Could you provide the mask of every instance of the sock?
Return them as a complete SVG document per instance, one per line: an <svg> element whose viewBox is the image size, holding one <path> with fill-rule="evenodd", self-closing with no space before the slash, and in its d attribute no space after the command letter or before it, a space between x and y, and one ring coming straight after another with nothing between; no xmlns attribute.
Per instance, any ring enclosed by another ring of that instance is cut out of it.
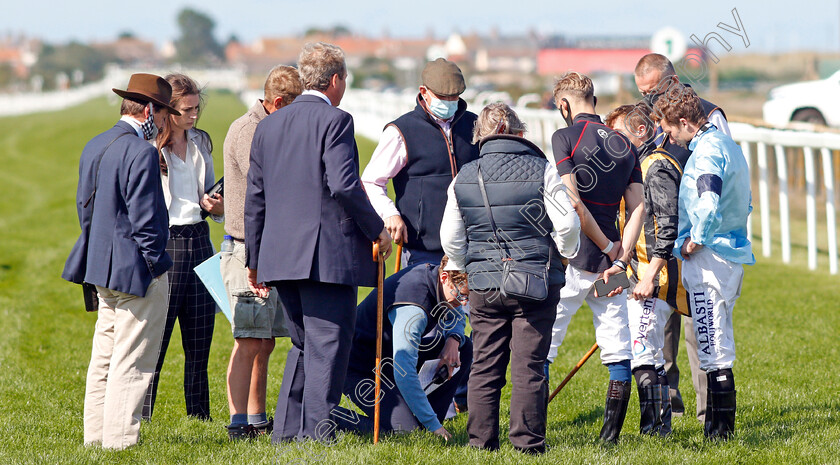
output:
<svg viewBox="0 0 840 465"><path fill-rule="evenodd" d="M610 374L610 381L615 381L630 382L632 378L630 366L631 366L630 360L623 360L623 361L612 363L606 364Z"/></svg>
<svg viewBox="0 0 840 465"><path fill-rule="evenodd" d="M243 426L248 424L248 414L231 414L230 417L230 426Z"/></svg>
<svg viewBox="0 0 840 465"><path fill-rule="evenodd" d="M252 424L253 425L267 422L267 416L265 412L258 414L248 414L247 416L247 420L248 424Z"/></svg>
<svg viewBox="0 0 840 465"><path fill-rule="evenodd" d="M666 386L669 386L669 382L668 380L667 373L664 368L664 366L662 367L657 368L656 372L658 377L658 382L656 383L662 385Z"/></svg>
<svg viewBox="0 0 840 465"><path fill-rule="evenodd" d="M709 372L709 389L714 392L730 392L735 390L734 377L731 369L722 369Z"/></svg>
<svg viewBox="0 0 840 465"><path fill-rule="evenodd" d="M631 370L634 376L639 387L644 387L652 385L657 383L658 377L654 369L654 365L643 365Z"/></svg>

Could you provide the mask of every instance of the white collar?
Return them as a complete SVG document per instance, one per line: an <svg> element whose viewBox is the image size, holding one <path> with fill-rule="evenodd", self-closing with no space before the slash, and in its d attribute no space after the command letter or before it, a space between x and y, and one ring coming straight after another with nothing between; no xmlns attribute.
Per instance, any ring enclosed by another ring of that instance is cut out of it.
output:
<svg viewBox="0 0 840 465"><path fill-rule="evenodd" d="M326 103L327 103L332 106L332 103L328 97L323 93L317 90L312 89L308 89L303 91L302 95L314 95L319 97L326 101Z"/></svg>
<svg viewBox="0 0 840 465"><path fill-rule="evenodd" d="M141 123L131 116L127 115L122 115L119 121L124 121L133 127L137 134L140 138L144 138L143 132L141 127Z"/></svg>

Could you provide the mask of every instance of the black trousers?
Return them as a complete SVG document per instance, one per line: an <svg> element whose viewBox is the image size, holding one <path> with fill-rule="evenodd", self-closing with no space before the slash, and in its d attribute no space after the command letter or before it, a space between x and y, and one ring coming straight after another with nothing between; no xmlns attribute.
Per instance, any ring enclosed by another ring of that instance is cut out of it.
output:
<svg viewBox="0 0 840 465"><path fill-rule="evenodd" d="M470 446L493 450L499 448L499 418L501 390L506 383L507 366L511 361L512 393L511 397L509 438L514 447L523 450L544 448L547 416L548 387L544 371L544 367L551 341L551 333L562 286L550 286L547 300L536 303L523 303L500 295L498 291L470 292L470 319L474 349L474 359L469 381L468 398L469 417L467 427Z"/></svg>
<svg viewBox="0 0 840 465"><path fill-rule="evenodd" d="M275 413L272 441L277 442L308 438L326 442L334 437L335 425L330 419L330 412L339 405L345 380L355 326L357 289L353 286L323 283L311 280L268 282L276 288L284 308L287 324L293 346L288 353L282 382Z"/></svg>
<svg viewBox="0 0 840 465"><path fill-rule="evenodd" d="M142 413L143 419L150 419L152 415L161 371L177 317L180 326L185 357L184 390L187 414L203 419L210 419L208 371L207 370L210 350L214 327L216 305L212 297L194 271L194 267L211 257L214 253L209 234L209 226L205 221L191 225L170 227L170 237L167 244L167 252L175 262L169 273L169 303L164 333L156 369L146 395Z"/></svg>
<svg viewBox="0 0 840 465"><path fill-rule="evenodd" d="M333 418L341 429L365 433L372 432L375 402L374 393L369 388L375 385L374 366L350 365L344 387L344 393L366 416L355 415L348 410L340 407ZM392 431L409 431L424 427L414 415L395 383L394 368L389 364L383 364L381 385L382 395L380 402L380 433L386 433ZM438 419L442 423L461 383L470 371L473 354L472 342L467 338L459 349L461 368L456 374L427 396L428 400ZM440 358L440 354L447 340L439 335L421 339L416 370L426 361ZM391 358L394 354L383 354L383 358Z"/></svg>

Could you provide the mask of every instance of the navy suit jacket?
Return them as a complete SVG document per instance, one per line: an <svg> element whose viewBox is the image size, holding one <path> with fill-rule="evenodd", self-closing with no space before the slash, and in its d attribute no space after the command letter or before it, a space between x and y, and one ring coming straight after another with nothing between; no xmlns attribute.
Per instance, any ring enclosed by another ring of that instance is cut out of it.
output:
<svg viewBox="0 0 840 465"><path fill-rule="evenodd" d="M168 237L168 215L163 195L157 151L151 144L137 136L135 129L125 121L119 121L113 128L95 137L85 147L80 158L79 179L76 200L81 233L68 258L61 277L75 283L85 282L143 298L152 279L164 273L172 266L172 260L166 252ZM84 207L94 188L96 174L96 158L111 141L114 141L102 157L95 200ZM115 140L120 134L128 134Z"/></svg>
<svg viewBox="0 0 840 465"><path fill-rule="evenodd" d="M252 144L245 203L245 234L248 268L257 269L259 282L309 279L321 282L359 286L376 286L376 268L372 258L372 241L378 237L385 224L372 207L362 187L359 175L359 163L352 116L314 95L301 95L291 104L265 118L257 127Z"/></svg>

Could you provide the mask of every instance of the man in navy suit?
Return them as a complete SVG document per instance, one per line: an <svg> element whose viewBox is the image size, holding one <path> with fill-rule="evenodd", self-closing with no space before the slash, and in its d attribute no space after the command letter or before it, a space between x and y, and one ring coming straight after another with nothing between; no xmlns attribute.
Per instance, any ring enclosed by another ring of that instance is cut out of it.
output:
<svg viewBox="0 0 840 465"><path fill-rule="evenodd" d="M169 106L171 87L163 78L149 74L136 74L131 76L127 90L113 90L123 98L120 121L111 129L95 137L85 146L80 160L76 207L82 232L66 263L61 277L75 283L95 284L98 294L98 313L86 386L84 413L84 441L86 445L99 444L108 449L122 449L138 443L142 404L157 361L167 312L168 296L167 271L173 264L165 249L168 237L168 215L162 191L158 153L147 141L153 139L168 113L180 114Z"/></svg>
<svg viewBox="0 0 840 465"><path fill-rule="evenodd" d="M293 346L288 353L285 371L276 409L272 440L276 442L306 438L325 441L333 437L336 425L330 419L330 413L339 403L347 369L356 316L357 286L376 286L376 267L371 254L372 242L378 242L386 256L390 254L391 238L369 201L361 185L352 116L336 108L344 95L347 74L344 55L339 47L323 43L308 43L299 57L299 70L305 91L293 103L266 117L257 127L252 145L245 204L245 236L250 285L257 295L268 296L268 286L276 287L283 305Z"/></svg>

